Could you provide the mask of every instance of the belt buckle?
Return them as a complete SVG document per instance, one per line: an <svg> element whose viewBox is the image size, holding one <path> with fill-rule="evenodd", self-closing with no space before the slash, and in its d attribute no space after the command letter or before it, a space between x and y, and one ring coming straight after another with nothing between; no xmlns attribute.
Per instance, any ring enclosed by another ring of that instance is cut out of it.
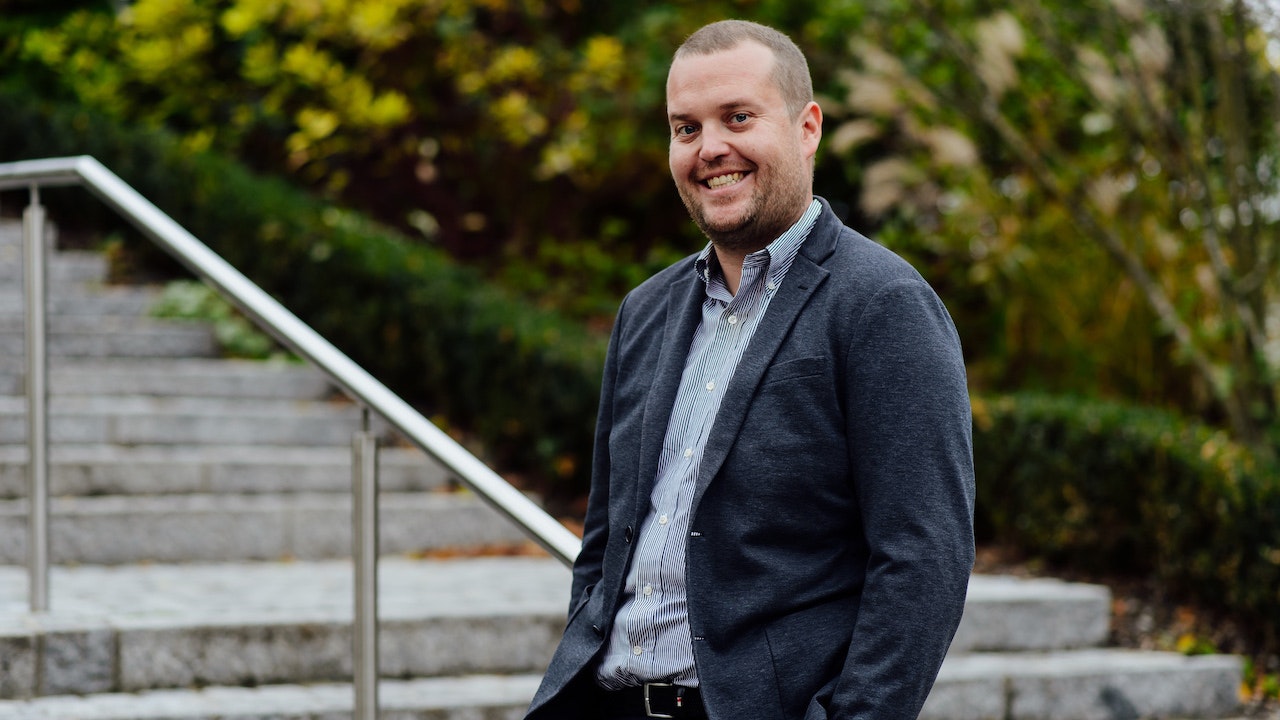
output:
<svg viewBox="0 0 1280 720"><path fill-rule="evenodd" d="M646 682L643 687L644 693L644 700L646 715L652 718L660 718L671 719L676 716L656 713L651 709L650 692L650 687L657 687L668 688L673 687L673 683L653 682Z"/></svg>

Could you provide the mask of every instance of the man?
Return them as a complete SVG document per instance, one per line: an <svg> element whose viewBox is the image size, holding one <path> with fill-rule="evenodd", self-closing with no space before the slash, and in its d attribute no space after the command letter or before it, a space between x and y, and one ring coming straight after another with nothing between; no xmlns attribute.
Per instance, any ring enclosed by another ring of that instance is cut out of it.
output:
<svg viewBox="0 0 1280 720"><path fill-rule="evenodd" d="M631 292L620 306L606 361L583 546L575 565L568 626L530 709L528 720L681 717L721 720L915 718L928 694L961 616L973 559L970 414L960 345L950 318L933 291L902 259L842 225L825 202L812 196L812 173L822 122L803 55L785 35L751 22L725 21L700 29L676 52L667 81L671 173L690 214L711 241L706 250L664 270Z"/></svg>

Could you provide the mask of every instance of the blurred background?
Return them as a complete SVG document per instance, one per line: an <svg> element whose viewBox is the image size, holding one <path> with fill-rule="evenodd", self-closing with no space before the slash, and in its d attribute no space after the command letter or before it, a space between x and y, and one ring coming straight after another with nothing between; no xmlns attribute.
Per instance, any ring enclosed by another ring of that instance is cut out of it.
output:
<svg viewBox="0 0 1280 720"><path fill-rule="evenodd" d="M617 303L630 286L704 244L673 191L667 167L664 84L670 53L690 31L711 20L739 16L783 29L806 51L826 118L815 187L851 225L907 257L936 288L956 320L965 349L975 416L979 542L1001 558L1140 582L1178 607L1194 607L1207 624L1177 639L1186 651L1226 649L1259 658L1248 679L1257 694L1279 696L1280 606L1280 296L1280 11L1259 0L681 0L642 3L577 0L1 0L0 5L0 161L85 153L96 156L520 486L539 493L570 523L581 512L604 346ZM64 243L107 248L119 279L171 280L181 274L108 214L69 191L48 193ZM270 352L252 341L230 339L227 353Z"/></svg>

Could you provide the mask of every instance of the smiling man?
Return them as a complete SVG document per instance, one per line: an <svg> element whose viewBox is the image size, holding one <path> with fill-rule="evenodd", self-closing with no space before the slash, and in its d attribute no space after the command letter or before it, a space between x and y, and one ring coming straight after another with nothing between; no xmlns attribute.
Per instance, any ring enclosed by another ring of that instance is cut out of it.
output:
<svg viewBox="0 0 1280 720"><path fill-rule="evenodd" d="M784 720L917 718L962 614L973 559L971 421L960 343L946 309L923 279L902 259L847 227L812 192L813 165L823 125L804 56L784 34L754 23L725 20L700 29L677 50L666 81L671 174L686 208L710 241L705 249L661 272L628 294L619 310L606 361L583 546L574 568L568 626L527 715L529 720L622 719L653 717Z"/></svg>

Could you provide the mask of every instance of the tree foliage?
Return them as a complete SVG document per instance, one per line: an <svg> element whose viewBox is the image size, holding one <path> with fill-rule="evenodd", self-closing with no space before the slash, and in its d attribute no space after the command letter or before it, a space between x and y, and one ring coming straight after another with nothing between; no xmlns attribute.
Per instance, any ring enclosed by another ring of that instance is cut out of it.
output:
<svg viewBox="0 0 1280 720"><path fill-rule="evenodd" d="M1229 426L1238 437L1261 444L1276 425L1280 339L1275 234L1280 215L1277 67L1280 47L1240 0L676 0L655 4L531 0L139 0L119 15L96 6L22 24L22 12L0 23L0 54L7 67L129 122L165 125L182 133L190 147L231 151L265 172L281 173L443 247L535 300L604 325L621 293L653 270L701 245L669 185L662 103L668 56L684 35L711 19L736 16L771 24L791 34L808 53L827 121L816 185L853 223L914 260L947 301L960 326L975 389L1031 389L1111 396L1172 407Z"/></svg>
<svg viewBox="0 0 1280 720"><path fill-rule="evenodd" d="M1274 236L1280 222L1276 42L1257 26L1242 3L1123 0L1047 5L1032 1L1007 3L961 17L947 1L914 0L901 7L921 22L879 15L851 49L855 61L838 79L846 92L831 143L861 181L860 203L867 213L889 217L889 232L968 272L968 282L994 310L987 317L992 341L1015 344L1010 353L977 361L979 372L1003 373L1029 361L1053 389L1092 389L1091 384L1149 401L1177 398L1185 408L1225 422L1243 439L1260 442L1277 417L1277 257ZM1072 367L1097 376L1072 376Z"/></svg>
<svg viewBox="0 0 1280 720"><path fill-rule="evenodd" d="M575 293L554 288L551 277L572 274L593 303L578 310L607 317L619 289L677 256L652 241L633 240L682 232L673 212L654 212L648 201L664 195L671 211L679 208L666 190L661 126L637 120L660 105L661 83L638 69L626 33L610 34L601 28L631 21L627 12L567 0L204 0L137 0L118 15L96 7L72 12L58 25L11 35L9 55L20 69L121 120L167 127L184 134L191 150L211 148L241 156L258 170L286 174L331 198L355 205L460 257L495 269L530 258L544 272L507 278L562 305L576 302ZM601 266L590 247L619 260Z"/></svg>

